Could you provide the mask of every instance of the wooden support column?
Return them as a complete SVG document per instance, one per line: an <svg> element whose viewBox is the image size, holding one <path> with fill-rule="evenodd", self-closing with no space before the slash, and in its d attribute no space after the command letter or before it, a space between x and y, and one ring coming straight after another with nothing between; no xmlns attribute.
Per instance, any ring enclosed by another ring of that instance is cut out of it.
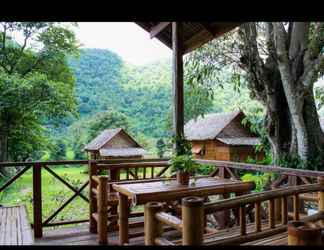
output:
<svg viewBox="0 0 324 250"><path fill-rule="evenodd" d="M92 233L97 233L97 223L95 219L93 218L92 214L97 212L97 203L95 195L95 194L91 191L97 187L97 183L91 177L97 175L97 163L94 161L89 161L89 170L88 168L89 176L89 232Z"/></svg>
<svg viewBox="0 0 324 250"><path fill-rule="evenodd" d="M102 244L106 244L108 243L108 239L107 235L108 231L107 223L108 219L107 194L108 181L108 177L104 176L100 176L99 178L98 193L97 203L98 211L98 229L99 243Z"/></svg>
<svg viewBox="0 0 324 250"><path fill-rule="evenodd" d="M33 166L33 223L34 237L37 238L41 238L43 234L42 225L42 205L41 176L41 164L37 163Z"/></svg>
<svg viewBox="0 0 324 250"><path fill-rule="evenodd" d="M202 245L203 241L204 225L204 218L203 199L199 197L188 197L182 199L182 222L183 230L182 237L183 245Z"/></svg>
<svg viewBox="0 0 324 250"><path fill-rule="evenodd" d="M124 245L125 243L129 243L128 232L129 234L129 227L128 223L129 211L128 197L120 193L119 194L119 237L120 245Z"/></svg>
<svg viewBox="0 0 324 250"><path fill-rule="evenodd" d="M173 127L175 136L178 137L183 136L184 132L184 101L183 78L183 52L182 29L182 23L178 22L172 22L172 47L173 51L172 70L173 107ZM175 149L178 153L179 150L179 146L176 142Z"/></svg>
<svg viewBox="0 0 324 250"><path fill-rule="evenodd" d="M163 206L162 203L154 202L150 202L145 205L144 210L144 229L145 241L145 245L156 245L155 243L155 239L161 236L163 232L162 227L162 225L160 221L156 219L155 214L156 216L156 213L161 211Z"/></svg>

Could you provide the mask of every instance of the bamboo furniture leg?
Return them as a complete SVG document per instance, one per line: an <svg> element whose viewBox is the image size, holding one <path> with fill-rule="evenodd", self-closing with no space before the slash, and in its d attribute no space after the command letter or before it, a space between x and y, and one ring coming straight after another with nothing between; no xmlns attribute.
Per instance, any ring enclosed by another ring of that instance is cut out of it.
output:
<svg viewBox="0 0 324 250"><path fill-rule="evenodd" d="M203 199L199 197L188 197L182 199L182 220L183 220L182 224L183 228L182 237L183 245L202 245L203 241L204 225L204 218Z"/></svg>
<svg viewBox="0 0 324 250"><path fill-rule="evenodd" d="M120 245L124 245L124 244L129 242L128 235L129 227L128 229L128 224L129 208L128 197L120 193L119 194L119 237Z"/></svg>
<svg viewBox="0 0 324 250"><path fill-rule="evenodd" d="M154 202L150 202L145 205L144 210L145 208L144 217L144 227L145 241L145 245L156 245L155 243L155 239L162 235L163 231L161 222L155 218L155 214L160 211L161 211L163 206L162 203Z"/></svg>
<svg viewBox="0 0 324 250"><path fill-rule="evenodd" d="M97 204L98 210L98 230L99 244L107 244L108 242L107 235L108 231L107 224L108 217L107 204L107 197L108 177L101 176L99 177L98 194Z"/></svg>

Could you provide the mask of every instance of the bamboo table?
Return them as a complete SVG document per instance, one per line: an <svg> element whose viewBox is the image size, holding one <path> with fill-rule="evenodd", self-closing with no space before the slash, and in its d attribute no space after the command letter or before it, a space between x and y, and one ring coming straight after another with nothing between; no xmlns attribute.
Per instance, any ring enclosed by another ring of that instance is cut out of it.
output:
<svg viewBox="0 0 324 250"><path fill-rule="evenodd" d="M254 182L244 182L235 180L214 178L215 177L207 177L205 178L198 178L193 186L193 180L191 179L188 186L179 185L176 180L166 181L160 181L145 183L117 184L113 184L113 189L119 193L119 240L121 245L129 242L128 235L128 225L129 205L128 198L131 198L133 205L140 205L148 203L146 202L158 201L160 202L177 200L189 196L200 196L207 197L205 196L236 192L246 192L252 190L255 186Z"/></svg>

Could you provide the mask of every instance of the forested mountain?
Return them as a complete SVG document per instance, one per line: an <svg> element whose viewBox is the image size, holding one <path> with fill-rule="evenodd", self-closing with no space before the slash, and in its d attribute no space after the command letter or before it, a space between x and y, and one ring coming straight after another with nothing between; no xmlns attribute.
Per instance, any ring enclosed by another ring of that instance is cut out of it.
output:
<svg viewBox="0 0 324 250"><path fill-rule="evenodd" d="M131 134L143 145L147 147L149 151L156 153L155 145L157 140L161 138L166 139L170 136L171 122L171 96L172 92L171 83L172 79L170 59L161 60L142 66L137 66L126 63L116 54L108 50L98 49L82 49L78 58L69 58L69 64L76 78L75 94L78 104L79 117L65 119L65 129L57 129L55 135L56 144L55 151L61 152L61 156L53 151L50 158L76 158L84 157L82 150L85 144L92 139L94 135L106 127L115 127L119 125L126 127ZM204 97L204 90L200 89L198 94L189 86L185 84L185 121L195 117L200 113L228 111L238 107L248 109L256 105L245 100L249 99L247 90L243 88L240 93L234 91L232 85L224 79L223 86L215 87L216 98L212 100Z"/></svg>

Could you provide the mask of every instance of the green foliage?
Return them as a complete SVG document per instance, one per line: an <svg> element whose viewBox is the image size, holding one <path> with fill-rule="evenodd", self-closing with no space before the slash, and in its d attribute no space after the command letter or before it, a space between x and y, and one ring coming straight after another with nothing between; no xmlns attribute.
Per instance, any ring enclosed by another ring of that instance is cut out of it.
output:
<svg viewBox="0 0 324 250"><path fill-rule="evenodd" d="M39 151L51 147L51 142L47 136L46 132L49 127L53 126L56 122L69 114L74 114L76 103L73 93L74 83L73 75L67 64L66 54L77 54L77 43L73 32L67 27L63 27L59 24L55 23L39 22L9 22L11 23L2 22L0 25L0 42L1 46L0 57L0 130L4 132L3 137L1 137L2 143L8 142L8 155L11 160L23 160L29 157L39 159L41 156ZM20 34L23 38L23 43L19 44L13 37L12 34Z"/></svg>
<svg viewBox="0 0 324 250"><path fill-rule="evenodd" d="M264 191L264 188L265 186L268 182L272 175L270 174L272 173L254 174L250 173L246 173L241 177L242 181L254 181L256 185L256 187L255 189L257 192Z"/></svg>
<svg viewBox="0 0 324 250"><path fill-rule="evenodd" d="M180 171L189 172L191 173L195 172L198 167L198 165L194 160L192 155L184 154L182 155L174 155L171 159L171 171L173 172Z"/></svg>
<svg viewBox="0 0 324 250"><path fill-rule="evenodd" d="M302 159L296 154L285 154L279 159L278 160L277 164L281 167L291 168L309 170L323 171L324 169L323 164L322 164L324 160L324 155L316 155L312 156L308 161Z"/></svg>
<svg viewBox="0 0 324 250"><path fill-rule="evenodd" d="M196 171L196 170L199 166L199 164L194 161L192 154L191 147L191 143L185 139L183 135L181 136L174 136L173 139L175 144L178 145L176 150L171 158L171 170L172 172L181 171L188 172L192 173Z"/></svg>
<svg viewBox="0 0 324 250"><path fill-rule="evenodd" d="M159 158L163 158L163 156L166 150L166 145L163 139L164 138L159 138L161 139L158 139L156 143L157 153L159 157Z"/></svg>

